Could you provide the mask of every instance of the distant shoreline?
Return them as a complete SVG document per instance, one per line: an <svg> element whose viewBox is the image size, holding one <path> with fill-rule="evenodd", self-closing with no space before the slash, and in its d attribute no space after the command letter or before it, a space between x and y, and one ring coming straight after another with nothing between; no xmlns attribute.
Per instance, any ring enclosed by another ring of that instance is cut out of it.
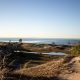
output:
<svg viewBox="0 0 80 80"><path fill-rule="evenodd" d="M58 45L62 44L60 45L64 45L68 44L66 45L71 44L78 42L80 42L80 39L73 39L59 38L0 38L0 42L19 42L19 39L22 39L22 42L25 43L31 43L44 44L53 44L53 43Z"/></svg>

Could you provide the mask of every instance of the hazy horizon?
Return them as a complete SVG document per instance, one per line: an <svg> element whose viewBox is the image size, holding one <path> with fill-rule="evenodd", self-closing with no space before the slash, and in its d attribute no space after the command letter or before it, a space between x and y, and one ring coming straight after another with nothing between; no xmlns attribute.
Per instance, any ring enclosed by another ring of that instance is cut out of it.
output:
<svg viewBox="0 0 80 80"><path fill-rule="evenodd" d="M15 37L20 38L76 38L80 39L80 0L0 0L0 38L10 38L14 37L15 39Z"/></svg>
<svg viewBox="0 0 80 80"><path fill-rule="evenodd" d="M38 37L0 37L0 39L74 39L78 40L79 39L80 41L80 38L55 38L51 37L53 38L49 37L42 37L44 38Z"/></svg>

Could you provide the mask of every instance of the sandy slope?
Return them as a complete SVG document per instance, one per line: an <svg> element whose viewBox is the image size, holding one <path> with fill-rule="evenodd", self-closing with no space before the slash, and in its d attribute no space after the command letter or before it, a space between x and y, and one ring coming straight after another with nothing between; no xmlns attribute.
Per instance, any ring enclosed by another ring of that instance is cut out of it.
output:
<svg viewBox="0 0 80 80"><path fill-rule="evenodd" d="M60 72L59 77L62 77L63 79L74 80L80 80L80 57L76 57L72 59L68 62L63 64L62 69L63 70L59 69L59 70L61 73Z"/></svg>
<svg viewBox="0 0 80 80"><path fill-rule="evenodd" d="M75 57L71 59L70 57L66 57L68 58L58 60L56 61L52 61L42 65L30 68L18 70L15 72L18 74L23 74L27 76L42 76L47 77L45 76L50 77L57 76L65 80L80 80L80 57Z"/></svg>

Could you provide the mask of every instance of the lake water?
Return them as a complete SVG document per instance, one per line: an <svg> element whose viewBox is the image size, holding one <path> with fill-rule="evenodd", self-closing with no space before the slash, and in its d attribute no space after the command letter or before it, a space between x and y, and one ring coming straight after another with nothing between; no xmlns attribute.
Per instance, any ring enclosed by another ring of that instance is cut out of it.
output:
<svg viewBox="0 0 80 80"><path fill-rule="evenodd" d="M51 43L60 44L68 44L73 43L80 42L80 39L70 39L56 38L22 38L22 41L26 43L36 43L43 44L41 43L48 44L53 44ZM7 42L11 41L14 42L18 42L20 38L0 38L0 42Z"/></svg>
<svg viewBox="0 0 80 80"><path fill-rule="evenodd" d="M47 53L43 53L41 54L53 55L59 56L66 55L65 53L61 52L51 52Z"/></svg>
<svg viewBox="0 0 80 80"><path fill-rule="evenodd" d="M67 55L65 53L61 52L52 52L44 53L34 52L30 52L22 51L25 53L37 54L41 54L45 55L43 54L50 55L54 55L58 56Z"/></svg>

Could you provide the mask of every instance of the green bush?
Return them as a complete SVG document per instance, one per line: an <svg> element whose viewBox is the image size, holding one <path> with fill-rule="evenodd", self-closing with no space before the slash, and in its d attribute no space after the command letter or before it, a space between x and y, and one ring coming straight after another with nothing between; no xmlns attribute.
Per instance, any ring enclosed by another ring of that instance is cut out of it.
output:
<svg viewBox="0 0 80 80"><path fill-rule="evenodd" d="M80 55L80 43L78 43L74 45L75 46L71 48L71 53L76 56Z"/></svg>

